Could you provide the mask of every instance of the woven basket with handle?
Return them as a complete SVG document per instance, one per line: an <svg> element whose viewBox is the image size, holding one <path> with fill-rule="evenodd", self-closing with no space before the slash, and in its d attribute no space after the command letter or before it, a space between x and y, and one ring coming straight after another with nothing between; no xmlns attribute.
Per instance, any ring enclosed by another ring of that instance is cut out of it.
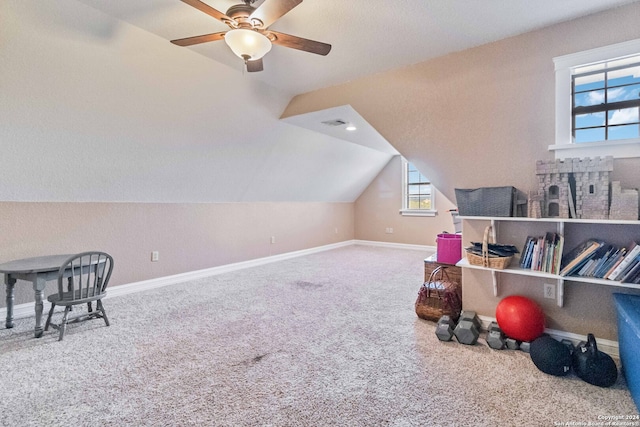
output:
<svg viewBox="0 0 640 427"><path fill-rule="evenodd" d="M496 269L504 269L508 267L513 257L514 256L502 257L490 257L488 251L488 243L494 243L491 231L492 231L492 227L488 225L485 229L482 246L482 257L471 252L467 251L467 259L470 265L473 265Z"/></svg>

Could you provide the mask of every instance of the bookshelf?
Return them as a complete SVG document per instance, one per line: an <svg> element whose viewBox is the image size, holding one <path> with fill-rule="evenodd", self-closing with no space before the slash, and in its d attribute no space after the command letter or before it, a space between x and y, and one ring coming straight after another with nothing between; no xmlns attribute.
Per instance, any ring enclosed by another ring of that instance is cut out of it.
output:
<svg viewBox="0 0 640 427"><path fill-rule="evenodd" d="M463 237L465 221L483 221L491 224L494 241L500 242L500 223L521 224L520 242L511 242L521 250L526 239L529 226L542 224L567 238L566 232L578 233L580 227L597 226L603 233L607 233L607 227L614 227L624 226L629 229L628 238L639 240L640 221L616 220L600 220L553 218L500 217L459 216L463 222ZM519 268L519 257L515 257L508 268L501 270L483 267L469 264L465 255L456 265L464 269L475 269L489 271L492 276L494 296L498 297L500 278L504 276L527 276L540 278L547 282L554 281L556 285L556 304L561 308L564 303L564 285L565 281L588 283L601 285L636 289L640 289L640 285L631 283L589 277L571 276L562 276L555 274ZM565 244L564 249L565 254L572 249L572 244ZM622 245L629 242L617 242ZM465 241L464 246L468 245L469 241Z"/></svg>

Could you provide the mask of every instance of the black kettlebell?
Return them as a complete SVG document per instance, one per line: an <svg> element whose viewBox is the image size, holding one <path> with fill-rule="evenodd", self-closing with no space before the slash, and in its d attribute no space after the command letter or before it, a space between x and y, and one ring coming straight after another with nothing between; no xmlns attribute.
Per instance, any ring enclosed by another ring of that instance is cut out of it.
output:
<svg viewBox="0 0 640 427"><path fill-rule="evenodd" d="M601 387L608 387L614 384L617 379L617 367L614 361L609 355L598 350L594 335L589 333L587 339L587 343L579 345L575 350L573 354L573 368L578 377L591 384Z"/></svg>

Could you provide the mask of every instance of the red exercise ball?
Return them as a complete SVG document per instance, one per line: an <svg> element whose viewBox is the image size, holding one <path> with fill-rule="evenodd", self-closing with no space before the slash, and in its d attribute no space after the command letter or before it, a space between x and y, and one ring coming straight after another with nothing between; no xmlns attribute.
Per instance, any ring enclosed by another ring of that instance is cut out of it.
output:
<svg viewBox="0 0 640 427"><path fill-rule="evenodd" d="M540 306L532 300L523 296L514 295L502 299L496 308L496 318L499 326L506 336L517 340L530 342L541 336L544 332L545 324L545 316Z"/></svg>

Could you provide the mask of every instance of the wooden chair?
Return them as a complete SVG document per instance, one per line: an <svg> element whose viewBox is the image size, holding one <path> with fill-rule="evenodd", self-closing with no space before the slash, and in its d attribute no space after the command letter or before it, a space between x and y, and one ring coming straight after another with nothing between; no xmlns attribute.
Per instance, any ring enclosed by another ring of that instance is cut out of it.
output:
<svg viewBox="0 0 640 427"><path fill-rule="evenodd" d="M59 269L58 276L58 292L49 296L47 300L52 304L50 309L44 330L47 331L50 326L60 331L59 342L63 339L67 324L71 322L77 322L97 318L103 318L107 327L109 322L101 300L106 294L106 290L113 268L113 258L105 252L92 251L77 254L68 258ZM64 314L60 324L50 323L56 305L65 306ZM72 318L68 317L73 305L87 304L88 311ZM96 301L96 310L92 311L92 301ZM65 289L65 278L67 283L67 288Z"/></svg>

